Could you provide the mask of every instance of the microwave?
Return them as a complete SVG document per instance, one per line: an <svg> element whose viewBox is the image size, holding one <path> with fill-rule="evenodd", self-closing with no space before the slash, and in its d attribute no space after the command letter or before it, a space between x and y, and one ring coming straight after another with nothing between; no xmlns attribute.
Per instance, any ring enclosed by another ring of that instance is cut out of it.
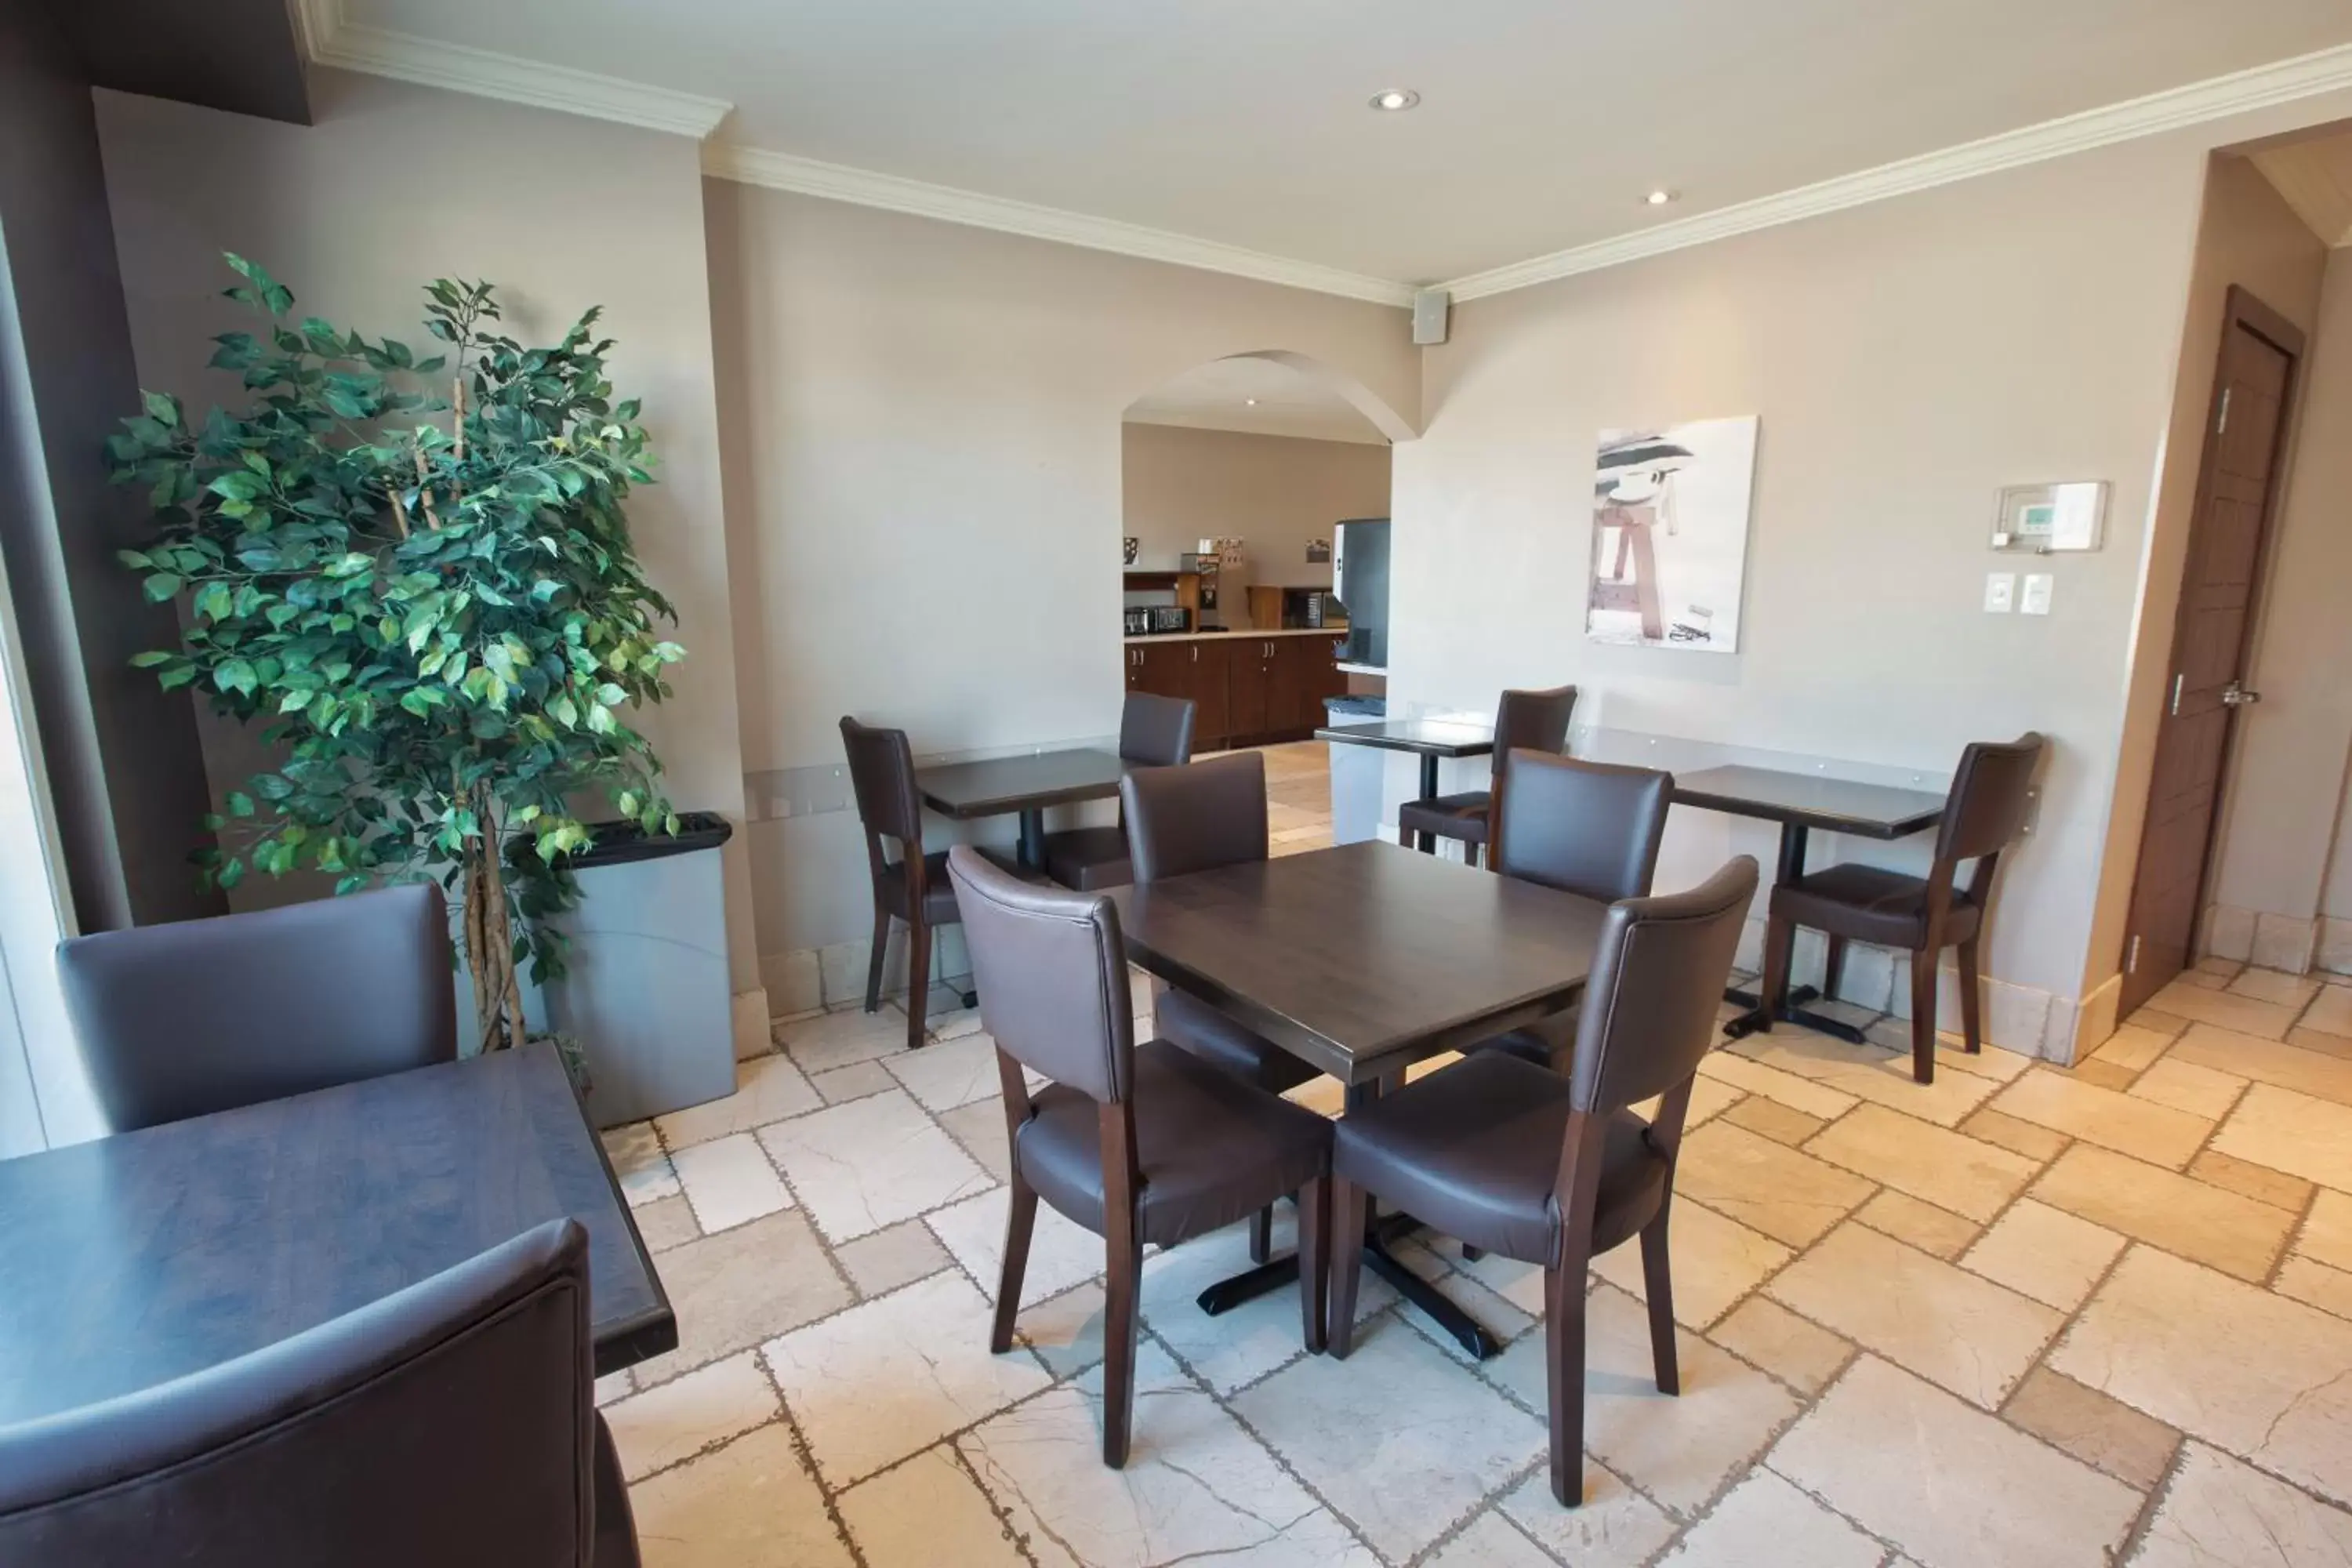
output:
<svg viewBox="0 0 2352 1568"><path fill-rule="evenodd" d="M1141 636L1188 632L1190 628L1190 610L1181 606L1129 607L1123 611L1124 635Z"/></svg>

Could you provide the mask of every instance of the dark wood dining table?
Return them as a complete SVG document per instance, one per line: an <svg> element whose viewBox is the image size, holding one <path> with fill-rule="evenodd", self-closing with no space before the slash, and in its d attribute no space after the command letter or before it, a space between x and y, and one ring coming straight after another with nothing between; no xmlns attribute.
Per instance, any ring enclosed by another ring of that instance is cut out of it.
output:
<svg viewBox="0 0 2352 1568"><path fill-rule="evenodd" d="M0 1162L0 1426L149 1388L259 1349L389 1295L552 1218L572 1216L588 1230L595 1373L604 1375L677 1347L677 1321L608 1163L553 1045L544 1044L404 1072Z"/></svg>
<svg viewBox="0 0 2352 1568"><path fill-rule="evenodd" d="M1401 1080L1409 1064L1568 1010L1582 993L1608 906L1373 840L1197 873L1114 891L1129 960L1174 987L1203 1000L1345 1086L1349 1106L1364 1104ZM1385 1245L1410 1219L1376 1227L1368 1237L1365 1262L1475 1356L1492 1355L1499 1345L1483 1327L1398 1260ZM1203 1291L1202 1308L1218 1312L1297 1278L1294 1258L1276 1260Z"/></svg>
<svg viewBox="0 0 2352 1568"><path fill-rule="evenodd" d="M1024 868L1044 868L1044 813L1048 807L1116 797L1122 777L1136 764L1105 751L1081 748L942 764L917 770L917 786L924 805L953 820L973 820L1017 813L1019 817L1019 860Z"/></svg>
<svg viewBox="0 0 2352 1568"><path fill-rule="evenodd" d="M1419 757L1419 800L1432 800L1439 795L1439 764L1442 760L1489 755L1494 750L1492 727L1475 721L1427 719L1405 719L1318 729L1315 738L1327 742L1413 753ZM1423 849L1433 856L1437 847L1434 837L1428 838Z"/></svg>
<svg viewBox="0 0 2352 1568"><path fill-rule="evenodd" d="M1938 825L1947 804L1941 794L1780 770L1730 764L1675 777L1674 803L1776 823L1780 826L1776 881L1791 882L1804 875L1810 829L1890 841ZM1860 1045L1865 1041L1862 1030L1804 1005L1821 997L1820 988L1804 984L1769 999L1733 989L1726 996L1748 1011L1726 1022L1724 1033L1737 1039L1757 1030L1766 1016L1790 1021Z"/></svg>

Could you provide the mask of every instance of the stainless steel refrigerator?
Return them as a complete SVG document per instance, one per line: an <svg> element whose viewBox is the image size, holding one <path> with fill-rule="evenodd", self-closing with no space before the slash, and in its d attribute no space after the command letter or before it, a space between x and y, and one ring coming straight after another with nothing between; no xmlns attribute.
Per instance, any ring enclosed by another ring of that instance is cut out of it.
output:
<svg viewBox="0 0 2352 1568"><path fill-rule="evenodd" d="M1341 662L1385 670L1387 661L1390 588L1390 521L1387 518L1343 521L1335 525L1333 553L1334 593L1347 612L1349 630Z"/></svg>

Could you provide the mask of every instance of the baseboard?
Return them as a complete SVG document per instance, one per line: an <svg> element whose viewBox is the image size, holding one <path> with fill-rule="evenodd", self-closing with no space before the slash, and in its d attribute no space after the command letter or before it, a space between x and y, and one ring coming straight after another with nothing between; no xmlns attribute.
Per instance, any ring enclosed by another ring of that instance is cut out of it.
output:
<svg viewBox="0 0 2352 1568"><path fill-rule="evenodd" d="M731 1025L734 1058L739 1061L767 1053L772 1047L768 994L763 987L735 993L731 1000Z"/></svg>
<svg viewBox="0 0 2352 1568"><path fill-rule="evenodd" d="M869 968L871 940L862 939L819 948L797 950L761 955L761 963L766 999L778 1018L864 1000ZM969 979L971 964L959 926L944 926L933 931L930 977L934 984L954 984ZM906 931L894 928L885 954L882 990L884 996L902 996L908 992Z"/></svg>
<svg viewBox="0 0 2352 1568"><path fill-rule="evenodd" d="M2333 933L2333 956L2352 973L2352 922L2270 911L2217 903L2208 906L2200 929L2200 954L2300 975L2327 964L2319 955L2332 942L2328 927L2341 928Z"/></svg>

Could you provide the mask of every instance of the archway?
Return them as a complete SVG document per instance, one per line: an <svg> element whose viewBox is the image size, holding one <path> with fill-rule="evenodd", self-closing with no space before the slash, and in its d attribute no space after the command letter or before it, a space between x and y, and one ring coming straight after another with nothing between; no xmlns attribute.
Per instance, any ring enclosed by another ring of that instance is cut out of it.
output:
<svg viewBox="0 0 2352 1568"><path fill-rule="evenodd" d="M1341 573L1376 537L1384 568L1393 441L1416 436L1403 416L1355 378L1302 353L1266 349L1209 360L1168 379L1127 406L1121 426L1126 689L1192 702L1195 752L1264 747L1269 777L1269 821L1277 847L1330 843L1332 801L1322 745L1300 745L1334 717L1333 700L1377 698L1385 687L1353 640L1376 627L1385 647L1386 578L1355 617L1337 595Z"/></svg>

